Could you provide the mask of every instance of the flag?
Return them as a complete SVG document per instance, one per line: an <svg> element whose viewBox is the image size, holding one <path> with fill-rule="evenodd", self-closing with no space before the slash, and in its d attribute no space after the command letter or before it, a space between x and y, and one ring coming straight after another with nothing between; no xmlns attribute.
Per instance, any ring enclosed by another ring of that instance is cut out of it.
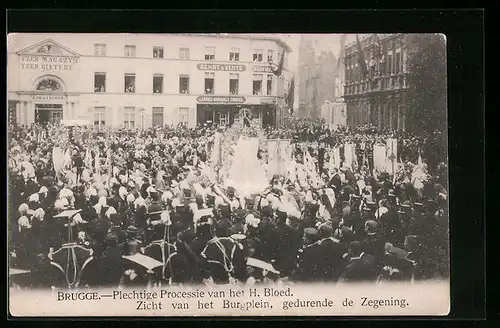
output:
<svg viewBox="0 0 500 328"><path fill-rule="evenodd" d="M290 109L290 114L293 114L294 97L295 81L295 77L293 76L290 83L288 92L287 96L286 101L287 104Z"/></svg>
<svg viewBox="0 0 500 328"><path fill-rule="evenodd" d="M359 38L358 34L356 34L356 40L358 55L358 62L360 66L362 74L364 78L368 78L369 76L369 74L367 66L365 60L364 54Z"/></svg>
<svg viewBox="0 0 500 328"><path fill-rule="evenodd" d="M282 54L280 61L280 62L277 68L275 70L271 65L270 67L275 76L280 76L282 72L284 64L285 50L284 48Z"/></svg>

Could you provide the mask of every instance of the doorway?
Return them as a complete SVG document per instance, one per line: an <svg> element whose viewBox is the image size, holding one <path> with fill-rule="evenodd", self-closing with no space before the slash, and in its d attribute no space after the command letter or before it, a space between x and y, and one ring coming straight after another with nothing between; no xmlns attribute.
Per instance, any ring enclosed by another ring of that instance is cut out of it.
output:
<svg viewBox="0 0 500 328"><path fill-rule="evenodd" d="M35 104L35 123L45 126L49 123L53 125L59 125L63 117L63 109L62 104Z"/></svg>

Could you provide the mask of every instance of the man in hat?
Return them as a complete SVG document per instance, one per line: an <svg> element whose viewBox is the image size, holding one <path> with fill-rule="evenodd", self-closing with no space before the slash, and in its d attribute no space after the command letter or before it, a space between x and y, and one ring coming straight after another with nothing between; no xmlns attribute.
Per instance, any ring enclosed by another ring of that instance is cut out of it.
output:
<svg viewBox="0 0 500 328"><path fill-rule="evenodd" d="M333 227L328 223L323 223L317 228L321 239L318 243L320 250L320 258L318 262L318 277L320 281L331 282L336 282L338 279L346 263L345 255L347 254L347 247L337 239L333 237L334 231Z"/></svg>
<svg viewBox="0 0 500 328"><path fill-rule="evenodd" d="M304 231L302 248L298 250L297 261L297 267L293 273L291 278L295 281L306 282L313 282L317 281L319 277L318 266L319 261L321 258L321 250L319 245L317 242L319 239L319 234L317 229L313 228L306 228Z"/></svg>
<svg viewBox="0 0 500 328"><path fill-rule="evenodd" d="M261 210L262 217L261 221L258 227L258 235L261 242L259 246L256 250L256 257L266 262L271 262L273 255L273 251L275 248L274 244L276 240L276 226L273 220L273 211L270 206L266 206Z"/></svg>
<svg viewBox="0 0 500 328"><path fill-rule="evenodd" d="M301 245L300 235L292 227L287 224L287 220L288 214L283 208L279 208L276 213L276 221L275 238L273 254L275 261L274 267L279 271L281 277L287 277L291 276L296 266L296 255Z"/></svg>
<svg viewBox="0 0 500 328"><path fill-rule="evenodd" d="M374 255L364 252L364 245L360 242L356 241L351 243L348 245L349 255L349 262L342 272L338 281L338 283L353 283L351 282L362 283L370 282L372 283L376 281L379 273L379 269Z"/></svg>
<svg viewBox="0 0 500 328"><path fill-rule="evenodd" d="M123 250L118 247L119 242L118 238L120 237L113 233L108 235L105 244L106 244L106 248L102 254L102 255L97 258L98 276L98 282L97 280L98 287L116 288L119 285L120 279L124 271L123 266L124 262L122 258Z"/></svg>
<svg viewBox="0 0 500 328"><path fill-rule="evenodd" d="M139 239L138 241L138 236L139 230L134 226L129 226L126 230L126 240L125 242L118 245L118 247L122 252L123 255L127 255L128 256L133 255L139 252L141 247L142 247L142 243Z"/></svg>

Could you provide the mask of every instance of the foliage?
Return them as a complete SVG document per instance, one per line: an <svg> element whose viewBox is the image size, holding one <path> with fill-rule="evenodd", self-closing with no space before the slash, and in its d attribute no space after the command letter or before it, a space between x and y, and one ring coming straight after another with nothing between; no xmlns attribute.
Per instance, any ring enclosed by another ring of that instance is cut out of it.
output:
<svg viewBox="0 0 500 328"><path fill-rule="evenodd" d="M407 54L407 83L409 87L407 94L408 112L408 129L412 132L429 136L438 132L443 135L447 134L447 92L446 43L444 35L438 34L412 34L407 36L406 48Z"/></svg>

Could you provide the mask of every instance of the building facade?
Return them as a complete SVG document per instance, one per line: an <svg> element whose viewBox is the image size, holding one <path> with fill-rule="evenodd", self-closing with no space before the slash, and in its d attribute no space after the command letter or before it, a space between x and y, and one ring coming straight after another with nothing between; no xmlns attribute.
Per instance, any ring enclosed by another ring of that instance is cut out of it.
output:
<svg viewBox="0 0 500 328"><path fill-rule="evenodd" d="M8 90L9 118L13 124L28 125L35 123L58 122L63 119L87 121L91 124L108 127L145 128L157 125L174 125L182 123L191 127L209 121L221 124L232 124L242 108L249 108L255 120L264 125L279 125L284 112L284 96L289 77L287 65L288 53L292 50L283 42L277 38L229 34L12 34L8 38ZM282 74L278 76L272 72L278 67L283 51L285 55Z"/></svg>
<svg viewBox="0 0 500 328"><path fill-rule="evenodd" d="M328 120L328 117L324 117L324 104L333 102L335 98L335 80L337 60L332 51L322 51L318 54L316 50L318 43L313 36L303 35L301 39L299 47L299 116L313 118L324 118Z"/></svg>
<svg viewBox="0 0 500 328"><path fill-rule="evenodd" d="M358 60L359 56L357 43L346 44L344 60L345 69L344 96L347 106L347 125L352 126L357 126L369 123L375 125L380 129L405 130L406 126L406 103L405 96L407 88L406 78L407 74L406 58L407 50L406 38L404 34L375 34L359 38L363 52L366 65L368 69L368 76L364 76Z"/></svg>

